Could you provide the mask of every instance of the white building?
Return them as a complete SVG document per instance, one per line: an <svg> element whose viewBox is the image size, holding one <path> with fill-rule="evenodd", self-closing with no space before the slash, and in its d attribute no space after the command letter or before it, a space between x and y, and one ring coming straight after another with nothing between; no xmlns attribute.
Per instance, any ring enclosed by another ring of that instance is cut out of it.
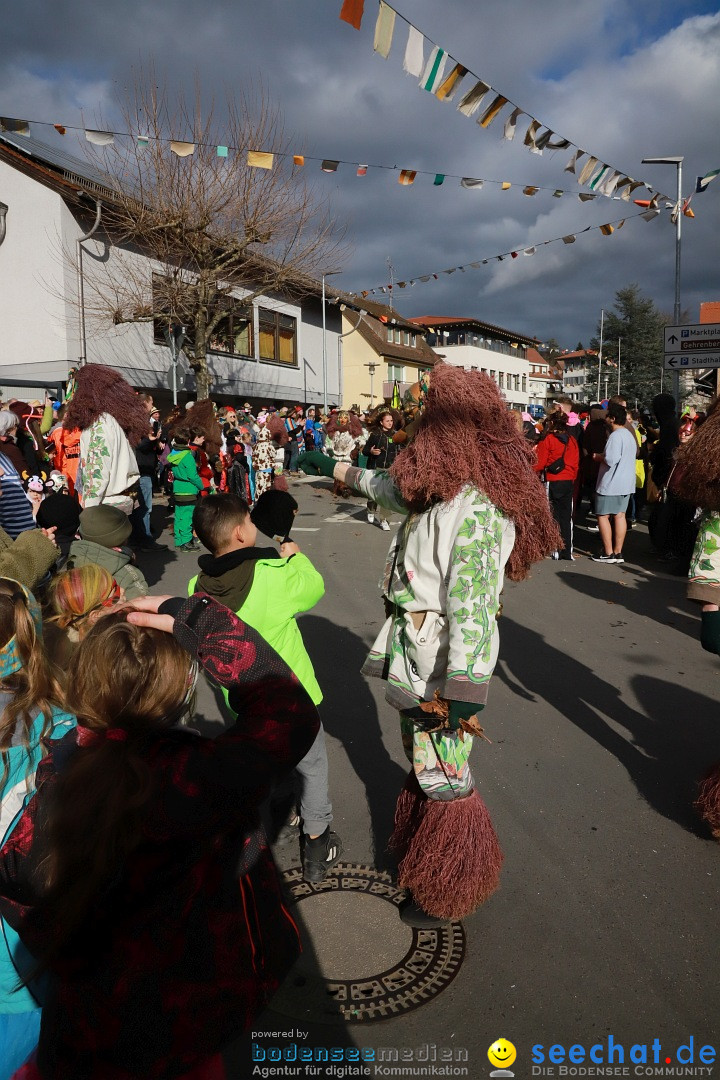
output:
<svg viewBox="0 0 720 1080"><path fill-rule="evenodd" d="M526 351L527 358L530 365L530 373L528 378L529 396L529 407L531 412L541 415L540 409L546 412L550 411L553 402L558 394L564 393L562 371L553 367L535 348L528 347Z"/></svg>
<svg viewBox="0 0 720 1080"><path fill-rule="evenodd" d="M530 375L530 364L527 357L527 348L540 344L537 340L500 327L471 318L424 316L410 321L428 330L426 337L427 344L443 354L446 362L465 369L483 371L495 380L509 407L527 409L530 399L529 379Z"/></svg>
<svg viewBox="0 0 720 1080"><path fill-rule="evenodd" d="M102 225L102 201L112 198L107 178L83 162L29 137L6 133L0 135L0 320L3 329L0 359L0 392L3 397L37 397L45 387L60 392L71 368L86 362L104 363L119 370L133 386L169 399L171 358L160 327L149 322L97 329L85 315L93 278L102 279L108 259L129 261L150 280L161 267L136 251L110 246L100 227L92 238L79 243L93 228L98 213ZM277 294L255 298L250 312L241 312L242 290L237 290L238 306L221 333L216 334L208 361L212 380L209 394L215 399L249 400L254 404L281 402L319 403L323 400L323 355L325 359L328 401L337 402L343 397L340 352L341 317L338 308L327 304L324 350L320 283L310 283L305 298L291 301ZM194 395L194 375L183 374L180 401Z"/></svg>

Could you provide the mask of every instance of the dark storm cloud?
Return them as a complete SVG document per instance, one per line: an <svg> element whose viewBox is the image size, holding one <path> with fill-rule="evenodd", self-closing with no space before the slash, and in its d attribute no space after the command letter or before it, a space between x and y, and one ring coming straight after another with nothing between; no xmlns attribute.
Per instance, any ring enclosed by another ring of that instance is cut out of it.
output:
<svg viewBox="0 0 720 1080"><path fill-rule="evenodd" d="M513 182L508 193L487 182L482 191L463 191L456 180L434 189L431 177L419 176L412 188L401 188L392 172L376 172L357 180L354 168L341 166L336 176L317 175L317 188L330 196L339 221L347 222L353 251L338 285L351 290L384 284L390 257L396 281L466 263L570 233L579 233L576 244L539 247L536 255L495 264L396 292L395 303L406 314L466 314L571 346L594 335L601 307L610 307L616 290L633 280L665 310L673 310L674 232L666 214L651 223L632 220L610 238L579 230L635 213L633 205L603 199L583 204L574 196L555 201L547 191L528 199L521 192L528 183L579 191L574 177L562 171L569 154L533 156L523 148L520 127L513 145L501 141L502 116L486 131L424 91L401 70L406 26L398 19L391 57L386 62L371 52L376 3L369 0L359 34L338 19L340 0L266 0L262 3L174 2L113 4L70 0L63 5L25 4L6 25L0 75L2 113L92 124L99 107L110 122L117 114L115 103L152 58L161 78L191 94L196 70L206 97L222 101L227 88L263 81L284 115L286 130L307 154ZM406 1L402 13L480 76L575 143L668 194L675 194L675 168L641 166L642 156L686 155L684 193L692 191L696 175L719 166L715 105L720 95L720 19L703 0L675 3L672 16L648 0L556 0L549 6L522 0ZM698 218L683 221L683 305L696 320L701 300L718 298L716 240L720 215L720 180L692 202Z"/></svg>

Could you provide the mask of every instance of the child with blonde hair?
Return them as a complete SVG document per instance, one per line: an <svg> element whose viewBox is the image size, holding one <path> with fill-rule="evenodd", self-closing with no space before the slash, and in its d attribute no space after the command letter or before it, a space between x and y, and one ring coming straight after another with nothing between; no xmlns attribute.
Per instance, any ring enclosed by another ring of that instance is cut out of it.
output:
<svg viewBox="0 0 720 1080"><path fill-rule="evenodd" d="M13 579L0 578L0 844L6 844L34 792L36 767L47 752L47 741L61 738L75 726L75 718L60 707L60 689L51 672L42 643L40 608L31 592ZM14 930L0 917L0 1076L7 1077L24 1062L37 1042L40 1023L40 1006L29 986L18 984L34 964Z"/></svg>

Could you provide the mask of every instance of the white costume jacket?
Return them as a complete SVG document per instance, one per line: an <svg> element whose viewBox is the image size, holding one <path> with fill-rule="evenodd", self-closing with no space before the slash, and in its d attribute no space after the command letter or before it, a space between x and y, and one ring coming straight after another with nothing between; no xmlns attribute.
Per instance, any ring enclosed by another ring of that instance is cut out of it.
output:
<svg viewBox="0 0 720 1080"><path fill-rule="evenodd" d="M443 698L486 704L488 685L497 659L499 639L497 622L505 567L515 541L515 526L477 489L467 485L453 500L407 516L391 546L381 587L384 594L394 607L394 613L386 621L365 662L363 672L387 681L386 699L397 708L406 709L433 698L436 689ZM351 468L345 481L385 508L407 514L407 509L389 474Z"/></svg>

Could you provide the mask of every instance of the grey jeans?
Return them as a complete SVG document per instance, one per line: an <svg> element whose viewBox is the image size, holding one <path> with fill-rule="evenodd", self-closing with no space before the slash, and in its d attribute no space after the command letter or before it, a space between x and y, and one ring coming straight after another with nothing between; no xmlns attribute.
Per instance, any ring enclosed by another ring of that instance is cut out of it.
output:
<svg viewBox="0 0 720 1080"><path fill-rule="evenodd" d="M321 835L332 821L332 806L329 799L328 780L328 764L324 729L321 722L319 731L309 751L295 768L300 780L300 812L303 822L303 830L306 835L313 836Z"/></svg>

